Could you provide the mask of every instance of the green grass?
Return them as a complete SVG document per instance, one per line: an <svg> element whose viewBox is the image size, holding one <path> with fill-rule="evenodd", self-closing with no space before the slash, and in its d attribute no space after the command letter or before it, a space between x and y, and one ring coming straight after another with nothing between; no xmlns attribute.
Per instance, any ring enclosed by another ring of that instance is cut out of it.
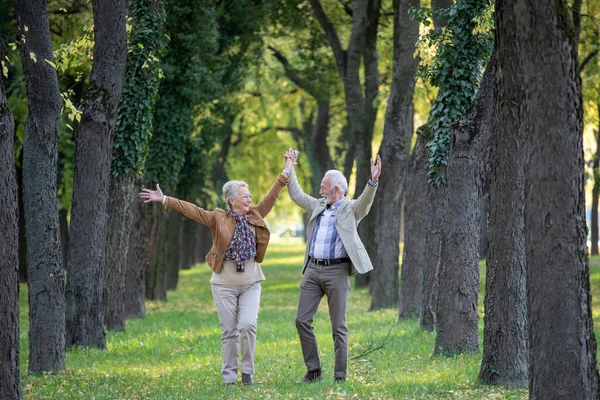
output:
<svg viewBox="0 0 600 400"><path fill-rule="evenodd" d="M127 320L127 331L107 333L108 351L88 349L72 349L67 352L67 369L59 374L27 375L28 344L27 295L26 286L21 287L21 368L25 398L44 399L343 399L528 399L527 389L484 386L477 381L481 352L453 357L432 357L435 335L420 329L418 319L397 323L397 309L369 312L370 298L367 290L352 290L348 314L350 358L362 353L370 347L380 345L391 330L392 340L382 349L350 362L348 380L341 384L333 384L333 346L326 302L322 302L314 321L323 363L324 381L310 385L298 383L305 372L294 320L300 282L303 244L299 241L271 244L263 268L267 278L262 287L261 309L259 314L255 385L245 387L239 382L231 387L221 384L220 331L209 284L210 269L204 264L182 272L177 291L168 292L168 302L147 302L147 317L142 320ZM599 326L600 257L593 257L591 261L595 325ZM480 295L480 313L484 312ZM483 323L480 319L480 337Z"/></svg>

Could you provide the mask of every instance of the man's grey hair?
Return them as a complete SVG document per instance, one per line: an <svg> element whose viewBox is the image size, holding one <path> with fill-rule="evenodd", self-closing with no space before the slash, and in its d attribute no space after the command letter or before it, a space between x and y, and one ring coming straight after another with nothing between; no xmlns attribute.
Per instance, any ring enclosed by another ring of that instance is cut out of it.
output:
<svg viewBox="0 0 600 400"><path fill-rule="evenodd" d="M335 187L337 186L343 194L347 194L348 185L347 180L342 172L338 170L330 170L325 173L325 176L331 176L331 188Z"/></svg>
<svg viewBox="0 0 600 400"><path fill-rule="evenodd" d="M231 198L235 198L237 196L237 192L241 187L245 187L248 188L248 184L246 182L242 181L234 180L232 180L225 183L222 190L223 192L223 196L229 208L230 206L229 201L227 201Z"/></svg>

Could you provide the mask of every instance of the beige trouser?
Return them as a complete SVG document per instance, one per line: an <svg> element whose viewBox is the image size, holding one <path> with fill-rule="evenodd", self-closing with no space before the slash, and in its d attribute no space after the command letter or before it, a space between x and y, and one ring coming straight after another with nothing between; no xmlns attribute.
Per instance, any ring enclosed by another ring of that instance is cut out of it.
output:
<svg viewBox="0 0 600 400"><path fill-rule="evenodd" d="M322 266L309 262L304 274L300 287L300 293L296 318L296 324L306 367L310 372L321 367L317 341L312 323L322 297L327 296L332 333L334 342L335 362L334 378L345 378L347 373L348 335L346 320L346 313L350 289L349 272L350 264L346 263L328 266Z"/></svg>
<svg viewBox="0 0 600 400"><path fill-rule="evenodd" d="M241 357L242 373L254 375L254 359L256 343L257 322L260 299L261 287L260 282L246 285L228 285L212 284L213 297L217 311L222 332L221 344L222 354L222 378L225 383L231 383L236 381L238 372L238 340L241 345L242 359Z"/></svg>

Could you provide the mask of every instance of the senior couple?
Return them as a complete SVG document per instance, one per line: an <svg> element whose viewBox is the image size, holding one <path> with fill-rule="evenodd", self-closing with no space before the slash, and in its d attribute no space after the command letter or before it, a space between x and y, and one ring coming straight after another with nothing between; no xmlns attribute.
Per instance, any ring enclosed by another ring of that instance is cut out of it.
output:
<svg viewBox="0 0 600 400"><path fill-rule="evenodd" d="M312 323L322 297L327 296L335 350L334 381L345 381L347 373L348 333L346 316L350 287L349 276L358 273L365 273L374 268L357 233L357 225L368 213L373 201L381 172L381 159L371 160L371 176L361 195L353 201L347 195L347 180L340 171L330 170L323 176L319 192L322 198L318 199L304 193L296 178L294 168L299 152L290 148L285 154L285 166L266 195L254 206L247 183L240 181L229 181L223 187L223 195L229 210L207 211L195 205L163 194L158 184L155 190L143 189L139 197L147 202L159 202L168 210L174 210L210 228L212 233L212 246L206 259L213 272L210 282L221 329L222 379L225 384L234 384L238 376L238 342L241 348L242 383L247 385L253 382L258 311L260 302L261 283L265 278L260 266L268 245L270 233L263 218L271 211L282 188L287 185L290 199L311 214L307 229L307 243L296 318L296 325L307 371L302 381L309 383L322 380L322 373L317 342Z"/></svg>

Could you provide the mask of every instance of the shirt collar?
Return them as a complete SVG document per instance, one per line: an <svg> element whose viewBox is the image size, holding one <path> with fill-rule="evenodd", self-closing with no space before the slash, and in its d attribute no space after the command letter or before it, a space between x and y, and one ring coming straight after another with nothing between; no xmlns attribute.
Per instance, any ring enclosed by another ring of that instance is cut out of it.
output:
<svg viewBox="0 0 600 400"><path fill-rule="evenodd" d="M336 210L340 206L342 202L346 200L347 196L348 195L344 195L341 199L336 202L329 207L326 204L326 209L329 210Z"/></svg>

